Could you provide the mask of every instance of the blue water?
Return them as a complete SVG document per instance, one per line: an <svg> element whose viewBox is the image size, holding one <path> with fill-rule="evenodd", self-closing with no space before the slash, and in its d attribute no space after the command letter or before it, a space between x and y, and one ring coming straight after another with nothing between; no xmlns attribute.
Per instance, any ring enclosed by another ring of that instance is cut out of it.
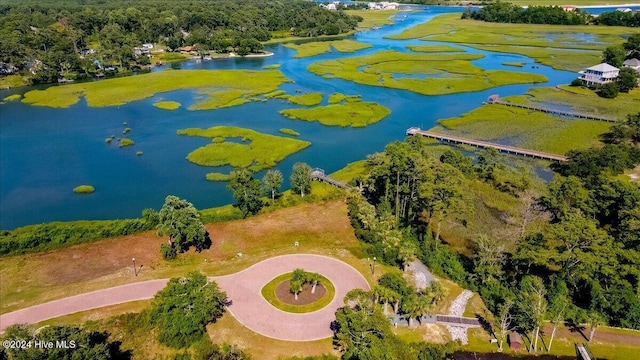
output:
<svg viewBox="0 0 640 360"><path fill-rule="evenodd" d="M211 141L205 138L178 136L175 131L182 128L227 125L249 128L260 132L277 135L280 128L290 128L300 133L300 139L312 142L310 147L285 159L275 167L284 173L286 189L292 165L299 160L332 173L350 162L362 159L368 154L383 150L387 143L404 138L406 129L412 126L430 128L441 118L458 116L477 107L492 94L508 95L523 94L534 86L552 86L569 82L575 78L575 73L559 71L535 63L532 59L518 55L487 52L456 45L472 53L485 54L484 58L472 62L481 68L538 73L548 77L550 82L534 85L510 85L479 92L429 97L406 91L366 86L338 79L324 79L308 72L306 66L317 61L368 54L386 50L406 51L406 45L430 43L418 40L397 41L383 38L430 19L437 14L462 11L462 8L430 7L428 11L402 13L404 21L354 35L354 40L372 44L372 48L352 54L330 53L304 59L292 59L296 51L277 45L267 48L276 55L264 58L234 59L182 62L178 67L184 69L258 69L273 64L281 64L281 72L293 81L280 87L290 93L320 91L327 95L336 92L352 95L362 95L363 100L377 102L391 109L392 114L379 123L363 128L328 127L318 123L292 120L279 115L280 110L297 106L277 99L210 111L187 111L201 96L195 91L184 90L160 94L121 106L105 108L89 108L83 100L68 109L55 109L29 106L15 101L0 105L0 228L8 229L23 225L57 220L122 218L139 216L143 209L149 207L159 209L167 195L172 194L188 199L199 208L212 207L233 202L223 183L205 181L205 174L209 172L229 172L230 167L216 168L201 167L186 161L186 154ZM174 111L159 110L151 105L160 100L179 101L184 106ZM116 140L107 145L105 139L112 136L129 138L136 142L132 147L118 148ZM81 184L94 185L96 192L90 195L76 195L71 190ZM10 94L25 92L33 88L0 91L0 99ZM505 67L501 63L514 61L526 63L524 68ZM131 127L131 132L123 136L124 127Z"/></svg>

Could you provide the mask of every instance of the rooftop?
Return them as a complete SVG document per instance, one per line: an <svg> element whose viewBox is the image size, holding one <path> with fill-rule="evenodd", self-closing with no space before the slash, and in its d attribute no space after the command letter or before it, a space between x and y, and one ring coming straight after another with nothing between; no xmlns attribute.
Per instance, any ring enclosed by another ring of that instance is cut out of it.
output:
<svg viewBox="0 0 640 360"><path fill-rule="evenodd" d="M587 68L587 70L602 72L619 71L619 69L606 63L603 63Z"/></svg>

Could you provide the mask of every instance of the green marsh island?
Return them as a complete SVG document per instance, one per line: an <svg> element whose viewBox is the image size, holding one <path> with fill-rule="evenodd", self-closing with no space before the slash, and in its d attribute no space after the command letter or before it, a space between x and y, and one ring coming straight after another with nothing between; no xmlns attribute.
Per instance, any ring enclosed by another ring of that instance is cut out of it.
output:
<svg viewBox="0 0 640 360"><path fill-rule="evenodd" d="M253 171L258 171L272 167L288 156L302 150L311 145L310 142L278 136L260 133L249 129L227 126L219 126L206 129L193 128L178 130L177 135L210 138L212 142L189 153L187 157L189 161L202 166L216 167L230 165L236 168L247 168ZM219 176L211 174L211 180L220 180Z"/></svg>

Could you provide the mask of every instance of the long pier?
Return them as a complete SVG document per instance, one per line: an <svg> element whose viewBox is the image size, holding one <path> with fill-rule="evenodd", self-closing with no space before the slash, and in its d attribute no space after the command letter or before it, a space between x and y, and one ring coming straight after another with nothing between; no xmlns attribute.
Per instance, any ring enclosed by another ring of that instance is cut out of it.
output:
<svg viewBox="0 0 640 360"><path fill-rule="evenodd" d="M503 153L519 155L521 156L554 161L566 161L567 157L559 155L520 148L482 141L469 139L455 136L436 133L422 130L417 127L411 127L406 132L407 135L419 135L435 139L441 141L458 144L463 144L481 148L493 148Z"/></svg>
<svg viewBox="0 0 640 360"><path fill-rule="evenodd" d="M549 108L534 106L519 104L512 103L504 101L497 99L491 99L487 102L484 102L484 104L496 104L536 111L542 112L550 114L564 117L594 120L609 122L617 122L617 119L613 118L597 116L593 115L569 111L554 110Z"/></svg>
<svg viewBox="0 0 640 360"><path fill-rule="evenodd" d="M339 188L345 189L347 190L351 188L350 186L344 183L335 180L325 175L325 173L323 169L319 168L314 168L311 173L311 179L321 181L330 184Z"/></svg>

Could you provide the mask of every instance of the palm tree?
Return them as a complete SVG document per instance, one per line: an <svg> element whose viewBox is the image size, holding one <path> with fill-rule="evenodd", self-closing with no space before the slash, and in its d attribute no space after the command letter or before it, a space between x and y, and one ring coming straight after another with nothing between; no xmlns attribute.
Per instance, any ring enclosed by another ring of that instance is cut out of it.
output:
<svg viewBox="0 0 640 360"><path fill-rule="evenodd" d="M412 328L413 320L421 315L421 308L420 301L417 295L414 294L405 300L402 305L402 310L403 314L407 317L408 321L408 326Z"/></svg>
<svg viewBox="0 0 640 360"><path fill-rule="evenodd" d="M298 293L302 291L303 285L305 283L299 280L291 280L290 283L290 292L294 294L295 301L296 300L298 300Z"/></svg>
<svg viewBox="0 0 640 360"><path fill-rule="evenodd" d="M306 280L306 281L312 285L311 294L315 293L316 287L321 281L321 276L317 273L307 273Z"/></svg>
<svg viewBox="0 0 640 360"><path fill-rule="evenodd" d="M430 296L424 295L420 295L416 304L416 317L420 319L424 316L429 315L431 312L431 308L433 305L433 298ZM422 324L422 320L420 320L420 324Z"/></svg>

